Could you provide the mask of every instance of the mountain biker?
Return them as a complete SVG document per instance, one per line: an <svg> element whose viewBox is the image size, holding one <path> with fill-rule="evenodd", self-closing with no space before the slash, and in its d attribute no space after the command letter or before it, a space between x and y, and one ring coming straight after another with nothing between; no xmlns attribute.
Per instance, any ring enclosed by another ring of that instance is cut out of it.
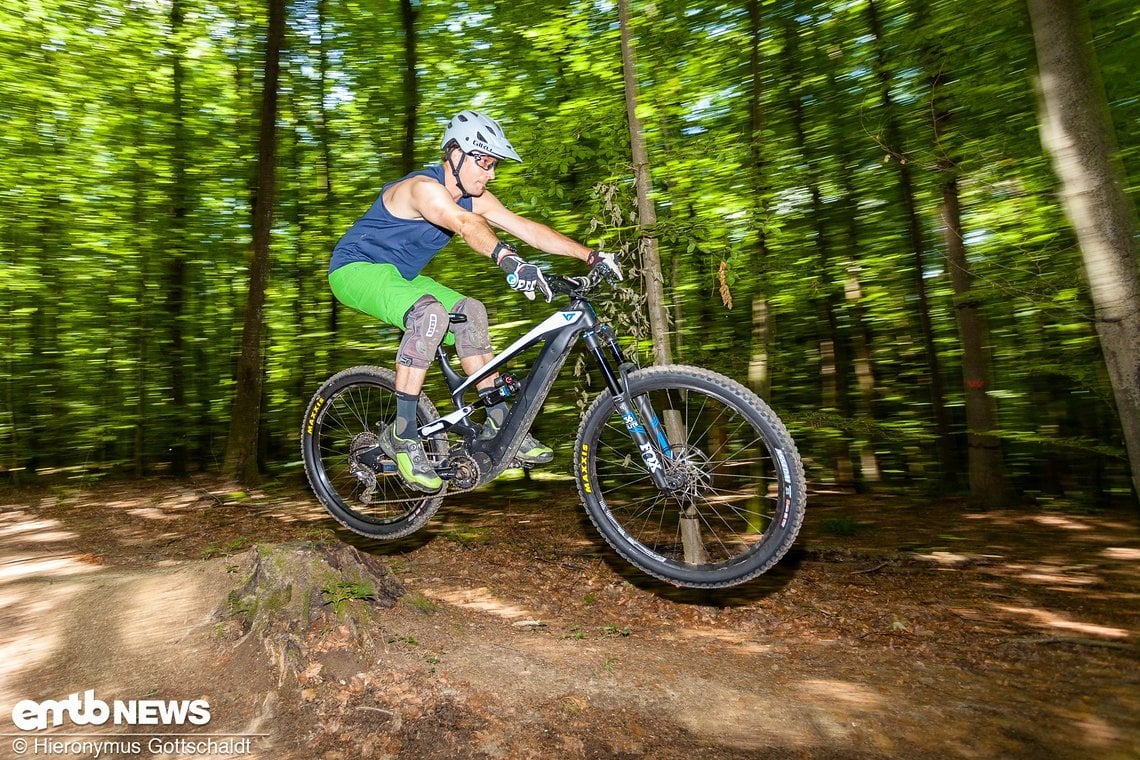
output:
<svg viewBox="0 0 1140 760"><path fill-rule="evenodd" d="M479 112L465 109L448 122L441 144L442 162L387 184L367 212L353 224L334 247L328 271L329 284L338 301L404 330L396 362L397 419L380 433L380 444L410 488L435 493L443 483L429 462L415 424L416 408L426 373L441 341L453 341L464 371L470 376L493 358L486 310L483 304L419 273L456 233L476 252L488 257L506 273L509 286L533 300L537 291L549 302L553 295L541 269L521 258L513 246L497 238L497 228L546 253L579 258L593 267L605 266L619 280L622 273L612 254L595 251L544 225L510 212L487 188L501 160L522 161L497 121ZM526 464L549 463L554 452L527 433L516 456ZM489 407L481 435L490 439L504 422L508 409L505 401ZM481 395L493 391L498 375L491 375L477 383ZM465 315L467 320L449 326L449 312Z"/></svg>

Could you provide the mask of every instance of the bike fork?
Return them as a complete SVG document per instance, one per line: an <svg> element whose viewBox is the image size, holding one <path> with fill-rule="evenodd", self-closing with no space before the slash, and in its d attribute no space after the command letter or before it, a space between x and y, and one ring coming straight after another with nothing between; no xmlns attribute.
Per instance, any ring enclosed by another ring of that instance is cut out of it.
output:
<svg viewBox="0 0 1140 760"><path fill-rule="evenodd" d="M655 485L663 491L672 491L672 486L665 472L664 463L673 456L671 447L658 419L645 395L638 396L631 402L627 392L625 374L632 365L627 361L609 325L602 325L598 329L584 334L583 340L587 348L594 357L602 373L613 398L613 407L621 417L635 443ZM618 363L618 373L614 371L603 350L603 342ZM646 427L645 421L649 422L649 431Z"/></svg>

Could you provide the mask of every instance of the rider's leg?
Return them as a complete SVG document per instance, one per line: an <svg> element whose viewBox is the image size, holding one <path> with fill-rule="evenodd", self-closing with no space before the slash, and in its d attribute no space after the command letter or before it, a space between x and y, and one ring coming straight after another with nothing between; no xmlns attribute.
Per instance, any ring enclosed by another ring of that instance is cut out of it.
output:
<svg viewBox="0 0 1140 760"><path fill-rule="evenodd" d="M404 334L397 353L396 384L398 405L397 412L397 434L402 438L412 438L407 430L415 428L415 410L427 371L433 360L437 349L447 333L448 327L448 311L434 295L423 295L409 308L404 316Z"/></svg>
<svg viewBox="0 0 1140 760"><path fill-rule="evenodd" d="M464 298L453 306L452 311L467 316L466 321L453 324L452 329L456 343L456 349L465 372L469 377L482 369L492 358L488 319L485 307L476 299ZM527 432L521 441L518 456L525 462L535 464L549 462L553 457L553 450L536 440ZM505 421L509 408L505 400L487 408L483 434L488 437L492 437ZM481 393L487 393L494 389L498 374L493 372L476 384Z"/></svg>
<svg viewBox="0 0 1140 760"><path fill-rule="evenodd" d="M396 420L391 426L385 427L380 436L380 446L396 463L399 473L410 486L422 491L435 492L441 488L442 480L431 465L417 432L416 415L420 391L428 368L448 329L447 311L435 296L423 295L408 309L404 320L405 332L397 354Z"/></svg>
<svg viewBox="0 0 1140 760"><path fill-rule="evenodd" d="M451 327L455 340L456 351L464 371L469 376L475 374L493 358L489 329L489 319L484 305L476 299L463 297L452 306L451 311L466 317L465 321L455 323ZM481 389L493 388L498 374L492 373L478 382L477 387Z"/></svg>
<svg viewBox="0 0 1140 760"><path fill-rule="evenodd" d="M455 323L452 328L456 343L456 350L465 373L470 377L483 368L493 357L489 333L489 321L485 307L480 301L470 298L464 298L455 304L452 311L465 316L465 321ZM508 408L504 401L487 409L487 415L500 427L505 419ZM492 373L477 382L476 386L481 393L492 390L498 378L498 373Z"/></svg>
<svg viewBox="0 0 1140 760"><path fill-rule="evenodd" d="M427 370L403 365L397 363L396 370L396 387L397 391L413 395L418 395L421 391L426 378Z"/></svg>
<svg viewBox="0 0 1140 760"><path fill-rule="evenodd" d="M461 365L466 375L471 376L477 372L493 358L493 354L489 353L470 356L461 358ZM481 390L485 390L493 388L498 377L498 373L491 373L486 377L477 382L476 387Z"/></svg>

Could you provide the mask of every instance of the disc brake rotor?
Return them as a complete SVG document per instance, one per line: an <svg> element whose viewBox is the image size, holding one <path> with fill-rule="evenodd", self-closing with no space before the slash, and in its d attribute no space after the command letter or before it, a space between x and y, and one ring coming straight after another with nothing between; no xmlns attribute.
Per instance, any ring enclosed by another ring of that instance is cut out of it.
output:
<svg viewBox="0 0 1140 760"><path fill-rule="evenodd" d="M678 449L674 448L669 466L667 468L667 477L673 488L673 496L684 504L692 505L711 489L712 477L711 464L707 455L699 449L686 445Z"/></svg>

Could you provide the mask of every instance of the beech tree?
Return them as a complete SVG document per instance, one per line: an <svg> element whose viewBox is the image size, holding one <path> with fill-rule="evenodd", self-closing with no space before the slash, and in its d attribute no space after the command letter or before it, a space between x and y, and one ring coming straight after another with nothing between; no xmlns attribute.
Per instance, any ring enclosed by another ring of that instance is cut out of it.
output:
<svg viewBox="0 0 1140 760"><path fill-rule="evenodd" d="M1029 6L1037 52L1040 99L1041 138L1059 180L1064 210L1078 238L1095 313L1095 321L1128 451L1135 494L1140 497L1140 278L1135 247L1136 222L1134 209L1125 191L1103 87L1091 48L1087 16L1082 0L1029 0Z"/></svg>
<svg viewBox="0 0 1140 760"><path fill-rule="evenodd" d="M656 233L657 215L652 194L651 171L642 123L638 113L638 86L634 40L628 10L629 0L618 0L619 20L621 32L621 57L627 118L630 140L637 207L637 223L640 229L637 238L637 250L640 259L647 300L648 319L653 338L654 357L657 364L668 364L672 362L672 351L664 289L664 278L660 261Z"/></svg>
<svg viewBox="0 0 1140 760"><path fill-rule="evenodd" d="M237 371L237 388L234 400L224 468L225 473L245 483L256 482L259 477L258 454L258 439L262 406L263 362L262 344L264 308L269 277L270 243L276 185L276 174L279 61L285 34L285 0L268 0L268 16L258 138L257 181L252 224L252 256Z"/></svg>

